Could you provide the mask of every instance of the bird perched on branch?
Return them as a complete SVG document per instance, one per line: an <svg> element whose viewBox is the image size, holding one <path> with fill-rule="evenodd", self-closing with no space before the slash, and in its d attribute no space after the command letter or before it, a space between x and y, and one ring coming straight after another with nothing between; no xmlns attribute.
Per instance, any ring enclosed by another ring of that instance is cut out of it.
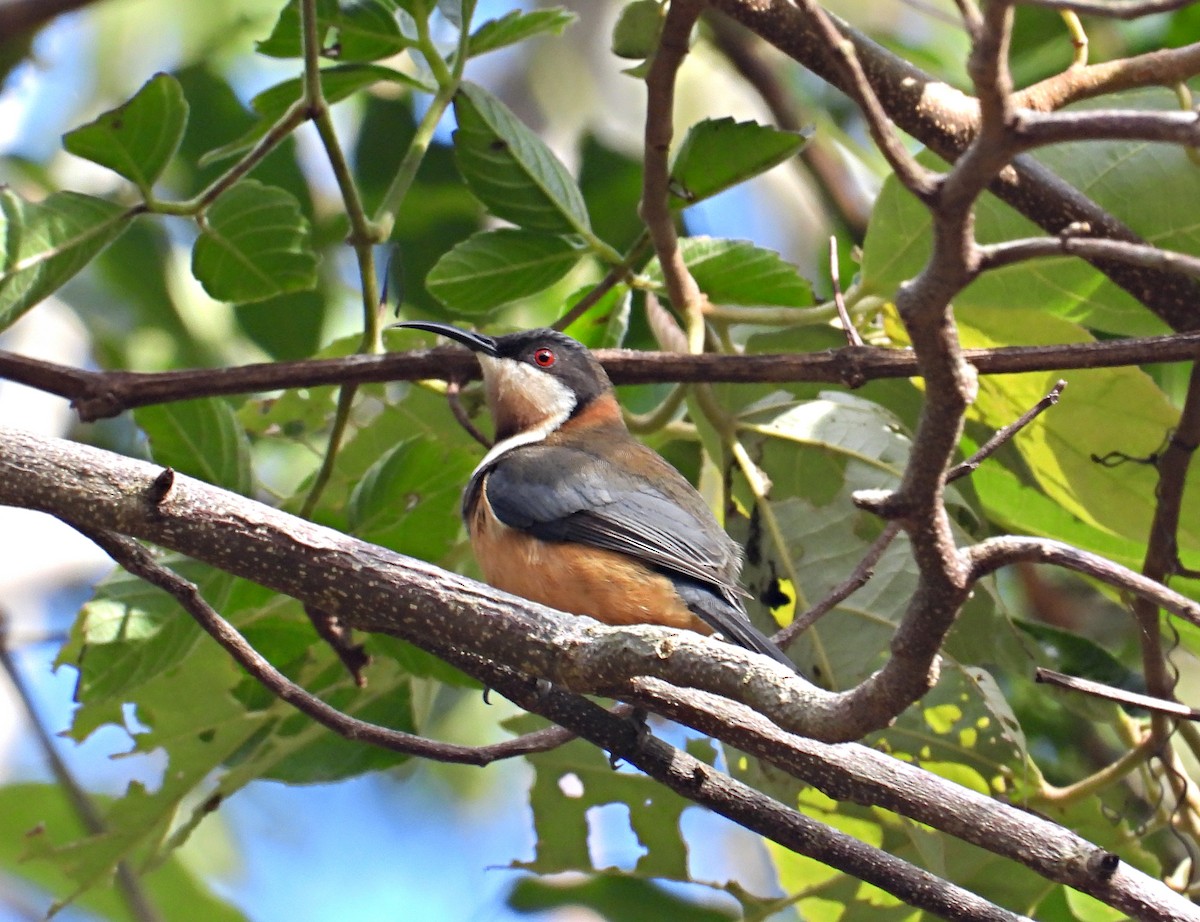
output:
<svg viewBox="0 0 1200 922"><path fill-rule="evenodd" d="M495 442L475 470L465 490L462 508L474 552L487 582L497 588L569 613L584 614L613 625L659 624L711 634L795 668L783 652L749 623L737 581L741 565L740 548L722 529L697 491L667 461L629 434L607 374L588 348L558 331L539 329L492 337L436 322L412 321L395 325L433 332L459 342L476 353L482 369L487 402L495 427Z"/></svg>

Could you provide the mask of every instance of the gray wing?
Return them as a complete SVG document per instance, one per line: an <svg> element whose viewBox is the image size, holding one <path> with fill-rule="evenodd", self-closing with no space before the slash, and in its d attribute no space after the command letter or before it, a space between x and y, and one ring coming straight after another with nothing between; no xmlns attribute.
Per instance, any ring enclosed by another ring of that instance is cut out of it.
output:
<svg viewBox="0 0 1200 922"><path fill-rule="evenodd" d="M738 547L717 524L701 498L676 471L647 449L656 476L650 479L631 477L602 457L572 447L535 445L516 449L501 456L486 474L486 496L500 522L544 540L581 543L627 554L660 569L715 586L732 600L737 598Z"/></svg>
<svg viewBox="0 0 1200 922"><path fill-rule="evenodd" d="M795 670L789 658L751 624L739 597L743 594L736 582L740 566L739 548L718 525L700 496L672 467L648 449L640 458L656 476L646 479L632 477L601 456L565 446L530 445L514 449L500 456L494 465L476 474L467 490L467 505L477 490L484 489L493 512L505 525L531 534L542 540L575 542L618 552L640 559L670 578L687 606L730 642L767 655Z"/></svg>

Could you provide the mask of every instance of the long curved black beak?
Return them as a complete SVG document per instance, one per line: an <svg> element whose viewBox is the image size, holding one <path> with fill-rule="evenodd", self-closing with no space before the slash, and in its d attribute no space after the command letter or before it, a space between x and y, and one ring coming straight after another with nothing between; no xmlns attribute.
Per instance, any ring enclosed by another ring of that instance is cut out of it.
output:
<svg viewBox="0 0 1200 922"><path fill-rule="evenodd" d="M449 324L431 321L406 321L393 324L389 326L418 329L444 336L462 344L473 351L496 357L498 353L495 339L486 335L461 329Z"/></svg>

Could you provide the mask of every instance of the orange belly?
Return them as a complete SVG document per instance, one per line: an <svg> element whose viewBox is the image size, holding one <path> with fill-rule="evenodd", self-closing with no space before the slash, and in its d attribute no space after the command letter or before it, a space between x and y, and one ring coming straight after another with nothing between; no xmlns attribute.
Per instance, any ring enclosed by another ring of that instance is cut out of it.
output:
<svg viewBox="0 0 1200 922"><path fill-rule="evenodd" d="M504 525L494 517L482 490L468 525L473 549L487 582L499 589L569 613L587 615L612 625L648 623L688 629L709 635L714 631L681 602L669 578L650 570L630 556L573 543L545 542Z"/></svg>

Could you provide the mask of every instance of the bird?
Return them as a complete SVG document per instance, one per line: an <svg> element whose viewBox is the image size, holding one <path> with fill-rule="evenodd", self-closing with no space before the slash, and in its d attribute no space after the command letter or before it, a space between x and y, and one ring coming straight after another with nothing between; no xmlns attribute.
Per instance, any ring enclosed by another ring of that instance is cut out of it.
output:
<svg viewBox="0 0 1200 922"><path fill-rule="evenodd" d="M790 658L749 621L740 587L741 547L724 531L697 490L671 464L628 432L609 375L587 347L561 332L542 327L493 337L439 322L415 320L393 324L434 333L460 343L476 354L482 371L486 401L494 426L494 442L470 477L463 494L462 512L474 554L486 581L496 588L568 613L586 615L611 625L658 624L715 636L796 669Z"/></svg>

